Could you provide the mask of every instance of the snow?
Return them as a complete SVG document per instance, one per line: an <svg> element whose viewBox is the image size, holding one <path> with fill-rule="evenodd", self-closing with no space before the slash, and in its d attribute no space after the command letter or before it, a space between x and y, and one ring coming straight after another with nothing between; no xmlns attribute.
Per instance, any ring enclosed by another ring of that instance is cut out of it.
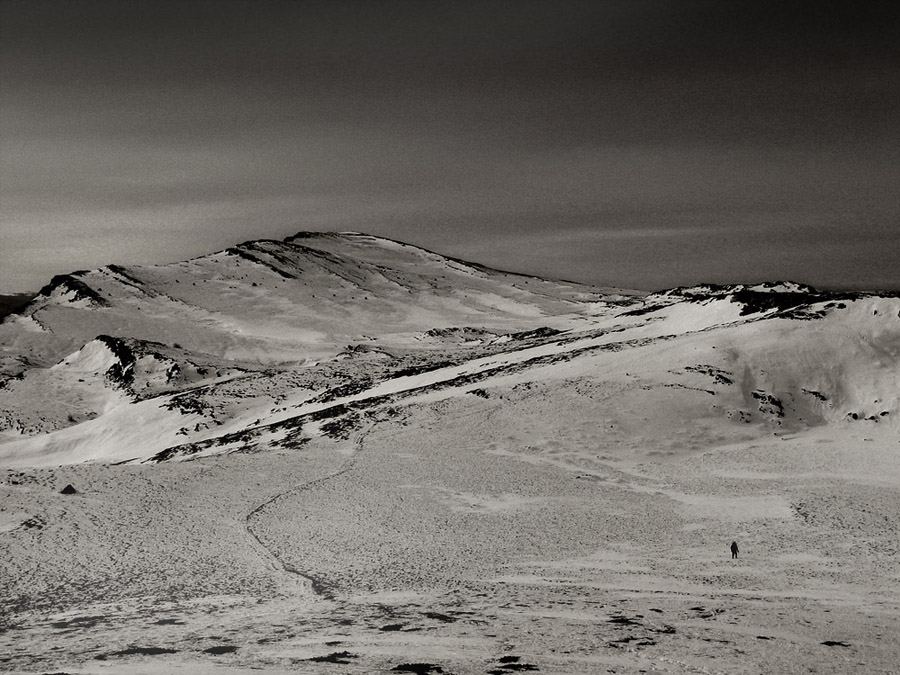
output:
<svg viewBox="0 0 900 675"><path fill-rule="evenodd" d="M206 421L201 415L173 415L156 399L133 403L129 402L115 406L100 417L46 434L0 444L0 460L4 467L49 466L93 461L118 462L151 455L160 448L182 443L178 433L182 427Z"/></svg>
<svg viewBox="0 0 900 675"><path fill-rule="evenodd" d="M118 359L106 343L98 340L94 340L87 344L76 353L64 359L50 370L60 370L64 368L74 375L99 374L104 373L114 365L118 363Z"/></svg>
<svg viewBox="0 0 900 675"><path fill-rule="evenodd" d="M45 330L32 316L13 315L4 319L4 323L10 326L14 325L25 331L39 333Z"/></svg>
<svg viewBox="0 0 900 675"><path fill-rule="evenodd" d="M649 297L645 306L599 302L589 293L574 307L575 288L540 281L548 302L481 271L466 292L435 275L432 290L353 303L352 292L336 284L334 302L317 304L326 285L306 288L257 264L224 253L174 265L105 273L102 288L112 296L114 277L131 283L109 308L39 310L49 332L36 334L4 323L0 336L11 358L43 353L43 364L0 388L0 411L31 435L8 429L0 447L0 668L7 672L130 673L403 673L405 663L436 673L624 673L895 672L900 653L895 636L900 613L897 529L900 511L900 298L872 294L813 304L812 319L780 317L773 311L741 315L742 305L707 291ZM465 276L466 266L366 235L330 235L297 241L340 257L362 248L362 264L396 263L404 275L421 263ZM161 340L135 363L154 395L145 397L105 375L118 361L94 323ZM467 326L463 339L421 339L427 330ZM170 363L208 374L167 384ZM182 443L196 446L161 463L144 461ZM545 326L566 332L524 340L512 334ZM746 288L775 293L806 292L791 283ZM358 354L346 345L369 344L377 353ZM740 545L739 559L731 560L730 541ZM59 494L71 482L78 494Z"/></svg>
<svg viewBox="0 0 900 675"><path fill-rule="evenodd" d="M595 462L592 443L575 443L576 395L554 388L517 400L501 419L491 401L468 397L412 410L405 427L372 428L352 454L335 453L317 441L302 453L237 455L160 466L116 467L92 464L24 472L30 484L2 486L4 509L46 518L42 530L16 528L2 535L18 571L40 557L40 568L12 586L33 595L54 578L68 579L62 604L18 609L15 629L1 636L15 672L189 672L233 673L259 667L268 672L388 672L401 663L429 662L455 673L480 673L503 656L516 656L548 673L589 673L607 670L690 672L727 666L728 672L795 671L801 660L823 672L846 672L848 662L864 671L889 673L898 655L892 636L900 601L894 566L896 495L897 438L885 436L866 444L851 427L833 435L823 459L821 438L764 439L684 457L675 464ZM317 597L275 562L320 576L338 589L333 599ZM342 666L302 660L345 651L355 656ZM509 419L532 419L545 433L516 432ZM133 647L172 649L170 654L114 656ZM823 471L823 463L855 466L852 477ZM740 558L732 563L726 547L733 538L741 544ZM67 481L81 492L73 498L56 494ZM203 651L218 645L237 648L218 657ZM746 470L764 476L755 480L726 478ZM554 459L561 449L570 454L568 470ZM103 590L92 596L89 583L103 578ZM825 647L825 640L840 641L850 647ZM264 546L245 533L247 522ZM503 445L505 456L485 451Z"/></svg>

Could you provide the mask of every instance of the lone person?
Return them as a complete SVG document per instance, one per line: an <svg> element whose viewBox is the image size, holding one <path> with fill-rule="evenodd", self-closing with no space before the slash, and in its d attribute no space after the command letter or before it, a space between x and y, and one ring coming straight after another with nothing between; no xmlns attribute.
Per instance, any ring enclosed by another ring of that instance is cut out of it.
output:
<svg viewBox="0 0 900 675"><path fill-rule="evenodd" d="M730 546L731 553L732 555L732 559L736 559L738 557L738 553L739 551L737 543L733 541Z"/></svg>

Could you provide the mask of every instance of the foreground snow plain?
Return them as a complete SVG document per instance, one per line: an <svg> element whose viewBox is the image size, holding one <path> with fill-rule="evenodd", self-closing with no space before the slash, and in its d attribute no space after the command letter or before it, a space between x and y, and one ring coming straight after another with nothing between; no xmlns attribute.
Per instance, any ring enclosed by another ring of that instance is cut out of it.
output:
<svg viewBox="0 0 900 675"><path fill-rule="evenodd" d="M487 350L442 338L394 338L395 355L418 339L431 351L425 367L390 371L374 351L341 360L346 367L380 375L325 396L320 382L248 373L187 390L202 404L183 411L144 400L123 403L123 389L94 386L83 399L107 406L96 418L0 443L0 549L3 559L0 670L27 673L621 673L898 672L900 603L900 433L900 300L878 296L814 303L800 314L779 315L776 306L745 314L731 296L683 294L589 309L555 323L560 332L519 341L497 338ZM92 369L114 366L95 344L57 371L80 367L71 385L91 386ZM131 438L173 418L202 428L171 452L168 426L137 448ZM58 375L41 370L12 383L19 393ZM145 431L110 422L148 407ZM741 545L738 560L727 551L732 539ZM78 494L59 494L70 483Z"/></svg>

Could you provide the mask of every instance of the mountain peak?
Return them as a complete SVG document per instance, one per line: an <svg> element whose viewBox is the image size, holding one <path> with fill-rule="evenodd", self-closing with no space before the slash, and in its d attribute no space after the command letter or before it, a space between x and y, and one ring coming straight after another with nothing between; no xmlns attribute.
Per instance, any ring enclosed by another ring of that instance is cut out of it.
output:
<svg viewBox="0 0 900 675"><path fill-rule="evenodd" d="M32 303L4 322L0 356L10 376L22 372L24 358L11 346L23 340L29 343L28 363L49 366L101 334L182 346L216 355L226 364L240 367L332 358L360 338L360 332L388 343L403 342L430 329L480 322L500 334L532 329L536 316L555 328L566 327L572 315L583 314L591 301L627 298L585 285L550 281L498 271L450 258L418 247L358 232L300 232L283 240L257 238L209 255L164 265L113 265L55 276Z"/></svg>

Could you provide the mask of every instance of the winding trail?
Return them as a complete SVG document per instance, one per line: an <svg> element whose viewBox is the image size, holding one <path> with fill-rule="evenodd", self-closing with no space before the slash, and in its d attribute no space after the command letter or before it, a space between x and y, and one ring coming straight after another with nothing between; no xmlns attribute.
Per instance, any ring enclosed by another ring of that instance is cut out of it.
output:
<svg viewBox="0 0 900 675"><path fill-rule="evenodd" d="M310 588L315 596L321 599L331 601L335 600L335 590L324 580L308 572L303 572L283 560L279 555L266 545L254 530L252 521L273 504L285 498L320 486L350 471L355 465L359 454L363 449L363 442L369 431L363 429L355 441L353 453L337 470L329 474L298 484L271 497L254 508L244 517L244 526L249 536L252 545L263 559L267 561L274 570L288 574L292 580L302 579L303 588Z"/></svg>

